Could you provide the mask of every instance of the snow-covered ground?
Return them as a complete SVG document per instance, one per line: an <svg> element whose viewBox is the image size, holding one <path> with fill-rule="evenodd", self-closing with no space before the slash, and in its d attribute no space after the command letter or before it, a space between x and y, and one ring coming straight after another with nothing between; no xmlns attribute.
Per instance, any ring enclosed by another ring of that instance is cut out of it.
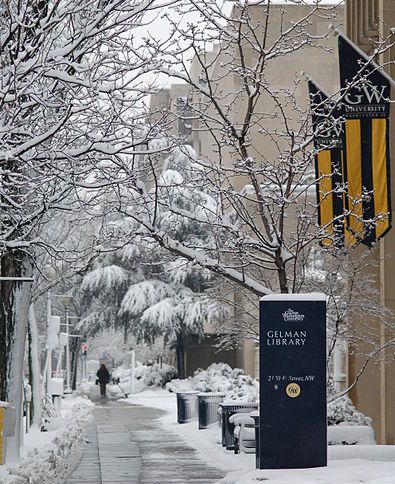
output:
<svg viewBox="0 0 395 484"><path fill-rule="evenodd" d="M161 389L147 390L140 393L129 396L127 402L158 408L166 412L160 420L163 426L183 437L191 446L197 450L202 460L209 464L223 469L228 472L221 484L255 484L262 481L268 481L274 484L385 484L395 484L395 446L366 445L352 446L330 446L328 451L329 457L328 467L311 469L271 470L255 470L255 454L249 455L244 454L236 455L231 451L226 450L220 445L221 431L220 426L214 425L207 429L199 431L196 420L186 424L177 424L176 395Z"/></svg>
<svg viewBox="0 0 395 484"><path fill-rule="evenodd" d="M53 430L42 432L37 428L31 428L29 433L25 435L23 448L21 450L22 461L19 463L0 466L0 484L60 484L78 461L85 432L86 426L91 417L91 408L93 404L84 397L71 397L63 400L62 405L61 417L57 420Z"/></svg>
<svg viewBox="0 0 395 484"><path fill-rule="evenodd" d="M197 420L181 425L177 423L177 412L176 395L163 389L156 388L144 390L130 396L124 400L130 403L158 408L165 411L160 422L165 428L179 435L192 447L196 449L201 459L210 465L223 469L226 476L222 479L221 484L255 484L262 481L268 481L274 484L395 484L395 446L366 445L344 446L329 446L329 467L312 469L270 470L255 470L255 454L243 454L235 455L232 451L228 451L221 446L221 428L215 424L208 429L198 430ZM22 453L23 459L20 464L0 466L0 484L59 484L78 460L85 427L90 417L90 403L86 398L73 396L63 400L62 409L63 424L56 429L49 432L41 432L33 429L26 437ZM116 385L111 393L113 398L121 397L116 391ZM92 385L84 389L88 393Z"/></svg>

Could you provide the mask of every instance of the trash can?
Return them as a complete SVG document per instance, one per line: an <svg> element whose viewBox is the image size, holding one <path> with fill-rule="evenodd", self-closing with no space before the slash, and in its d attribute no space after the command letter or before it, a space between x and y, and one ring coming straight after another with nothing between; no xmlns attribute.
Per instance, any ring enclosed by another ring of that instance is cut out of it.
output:
<svg viewBox="0 0 395 484"><path fill-rule="evenodd" d="M224 398L225 394L221 393L197 393L198 403L198 411L199 429L204 429L213 423L218 422L218 415L217 411Z"/></svg>
<svg viewBox="0 0 395 484"><path fill-rule="evenodd" d="M188 391L184 392L177 392L177 422L181 424L190 422L196 415L197 400L196 395L200 392L196 391Z"/></svg>
<svg viewBox="0 0 395 484"><path fill-rule="evenodd" d="M256 469L260 469L260 449L259 428L259 412L257 409L257 411L250 414L250 417L253 418L254 422L255 432L255 443L256 463Z"/></svg>
<svg viewBox="0 0 395 484"><path fill-rule="evenodd" d="M258 409L259 404L257 403L239 402L235 401L233 402L225 403L221 403L220 405L222 413L222 446L229 450L234 450L235 441L234 440L234 429L235 427L233 423L229 422L229 418L236 413L248 413Z"/></svg>

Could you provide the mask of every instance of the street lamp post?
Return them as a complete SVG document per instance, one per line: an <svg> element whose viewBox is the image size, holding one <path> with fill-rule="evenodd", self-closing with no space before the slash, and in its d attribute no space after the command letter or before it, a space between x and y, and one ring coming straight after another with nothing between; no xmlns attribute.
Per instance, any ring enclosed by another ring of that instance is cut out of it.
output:
<svg viewBox="0 0 395 484"><path fill-rule="evenodd" d="M47 351L46 370L47 368L46 377L46 394L50 396L50 388L52 376L52 348L50 348L48 340L49 338L50 329L52 312L51 303L51 292L49 289L47 292Z"/></svg>
<svg viewBox="0 0 395 484"><path fill-rule="evenodd" d="M67 337L66 348L66 384L65 393L71 393L70 380L70 374L71 370L70 365L70 354L69 333L70 335L69 326L69 309L66 305L65 310L65 320Z"/></svg>
<svg viewBox="0 0 395 484"><path fill-rule="evenodd" d="M71 296L66 296L63 298L63 302L65 309L65 322L67 338L66 345L66 384L65 393L70 393L72 392L70 384L71 378L71 372L70 349L70 345L69 340L70 336L69 325L70 321L69 314L69 309L71 304L72 298Z"/></svg>
<svg viewBox="0 0 395 484"><path fill-rule="evenodd" d="M83 342L82 344L81 342L81 349L80 360L81 364L80 379L80 383L85 382L87 379L87 356L88 348L89 346L87 342Z"/></svg>
<svg viewBox="0 0 395 484"><path fill-rule="evenodd" d="M133 394L135 390L135 350L131 350L131 359L130 378L130 394Z"/></svg>

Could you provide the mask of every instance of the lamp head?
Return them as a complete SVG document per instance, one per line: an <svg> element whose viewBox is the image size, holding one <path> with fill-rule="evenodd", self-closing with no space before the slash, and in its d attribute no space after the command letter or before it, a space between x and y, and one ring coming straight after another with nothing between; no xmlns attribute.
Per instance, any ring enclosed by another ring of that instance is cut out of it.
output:
<svg viewBox="0 0 395 484"><path fill-rule="evenodd" d="M63 299L63 304L66 309L69 309L71 307L73 300L73 296L64 296Z"/></svg>

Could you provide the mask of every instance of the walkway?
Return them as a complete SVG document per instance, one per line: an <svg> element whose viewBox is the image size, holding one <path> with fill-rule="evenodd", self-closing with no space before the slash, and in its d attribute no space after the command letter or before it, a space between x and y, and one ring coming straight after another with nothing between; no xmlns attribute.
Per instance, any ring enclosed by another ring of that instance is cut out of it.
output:
<svg viewBox="0 0 395 484"><path fill-rule="evenodd" d="M210 484L218 482L223 476L223 472L207 465L197 457L196 451L188 446L175 434L163 429L157 419L162 415L162 411L146 407L130 405L122 402L110 401L103 404L97 403L94 412L94 422L89 427L87 438L87 444L82 458L78 466L71 475L65 484L166 484L177 483Z"/></svg>

